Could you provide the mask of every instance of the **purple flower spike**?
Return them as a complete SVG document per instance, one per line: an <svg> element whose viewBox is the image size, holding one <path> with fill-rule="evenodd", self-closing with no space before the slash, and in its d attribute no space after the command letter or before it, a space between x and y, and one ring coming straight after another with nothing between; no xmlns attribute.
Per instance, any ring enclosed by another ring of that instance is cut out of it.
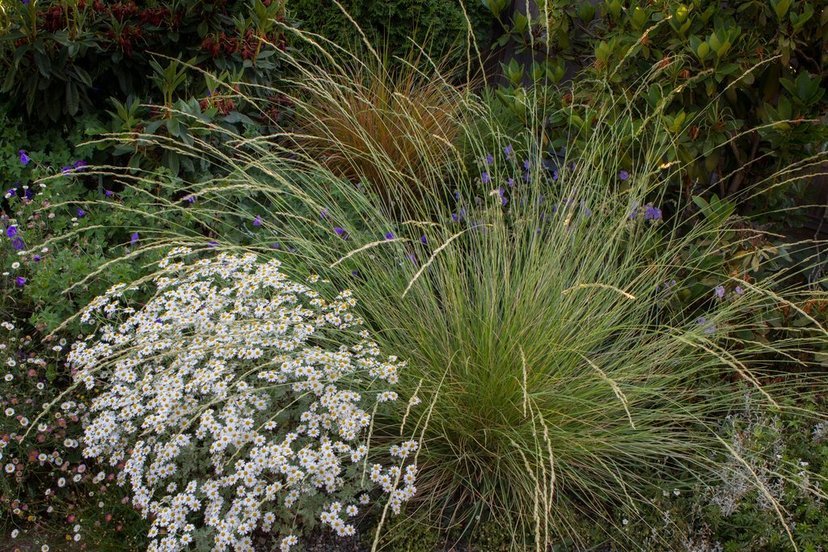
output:
<svg viewBox="0 0 828 552"><path fill-rule="evenodd" d="M19 237L16 237L12 239L12 246L15 250L20 251L24 249L25 248L25 244L23 240Z"/></svg>
<svg viewBox="0 0 828 552"><path fill-rule="evenodd" d="M6 228L6 236L11 239L18 235L18 228L16 225L12 225Z"/></svg>
<svg viewBox="0 0 828 552"><path fill-rule="evenodd" d="M626 181L630 178L630 173L626 170L623 170L619 171L618 176L622 181Z"/></svg>
<svg viewBox="0 0 828 552"><path fill-rule="evenodd" d="M24 166L27 166L31 160L26 151L21 149L18 153L19 153L19 159L20 163Z"/></svg>
<svg viewBox="0 0 828 552"><path fill-rule="evenodd" d="M724 298L725 294L725 290L724 286L720 285L718 285L714 287L713 291L715 296L719 299L720 299Z"/></svg>
<svg viewBox="0 0 828 552"><path fill-rule="evenodd" d="M130 245L134 245L133 246L139 241L139 233L137 232L135 232L131 235L130 240Z"/></svg>
<svg viewBox="0 0 828 552"><path fill-rule="evenodd" d="M384 236L386 240L392 240L395 238L395 234L392 232L387 232Z"/></svg>
<svg viewBox="0 0 828 552"><path fill-rule="evenodd" d="M76 214L78 218L81 218L85 217L86 214L85 210L79 207L80 208L77 208Z"/></svg>
<svg viewBox="0 0 828 552"><path fill-rule="evenodd" d="M490 184L491 182L491 177L488 172L484 171L481 175L481 180L483 184Z"/></svg>
<svg viewBox="0 0 828 552"><path fill-rule="evenodd" d="M27 280L24 276L19 276L15 278L15 282L18 288L19 287L23 287L27 284Z"/></svg>

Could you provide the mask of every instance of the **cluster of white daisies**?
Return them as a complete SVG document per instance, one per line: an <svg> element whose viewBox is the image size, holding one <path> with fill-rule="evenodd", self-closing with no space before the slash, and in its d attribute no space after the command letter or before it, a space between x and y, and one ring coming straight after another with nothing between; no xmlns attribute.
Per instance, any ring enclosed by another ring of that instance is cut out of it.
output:
<svg viewBox="0 0 828 552"><path fill-rule="evenodd" d="M343 536L355 533L350 520L375 499L386 495L394 512L415 493L415 441L402 442L387 453L393 465L367 464L372 413L378 403L397 398L387 387L396 383L403 362L392 356L385 359L350 310L356 300L345 290L329 301L305 284L293 282L281 272L278 260L259 261L255 255L237 256L226 254L184 262L192 251L179 247L160 263L155 294L140 310L127 306L127 285L115 286L84 309L82 321L97 324L97 332L74 344L68 357L77 381L98 389L85 430L84 456L101 458L120 468L119 483L131 485L134 504L152 519L150 551L178 551L195 540L199 524L212 530L213 550L253 550L252 534L258 530L281 532L283 552L298 541L291 529L304 512L311 508L321 521Z"/></svg>

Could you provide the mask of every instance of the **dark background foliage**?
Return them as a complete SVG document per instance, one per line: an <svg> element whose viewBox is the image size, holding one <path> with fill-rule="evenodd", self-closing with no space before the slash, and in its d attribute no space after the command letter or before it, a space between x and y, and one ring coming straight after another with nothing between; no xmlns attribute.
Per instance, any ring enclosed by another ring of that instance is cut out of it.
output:
<svg viewBox="0 0 828 552"><path fill-rule="evenodd" d="M490 13L480 2L473 0L393 0L382 2L371 0L345 0L340 3L362 29L373 44L383 44L388 54L406 57L412 38L418 43L428 45L435 57L449 65L462 63L468 27L464 9L472 26L477 40L483 44L487 43L493 19ZM290 0L288 8L303 29L318 33L341 45L358 47L362 39L353 25L332 0Z"/></svg>

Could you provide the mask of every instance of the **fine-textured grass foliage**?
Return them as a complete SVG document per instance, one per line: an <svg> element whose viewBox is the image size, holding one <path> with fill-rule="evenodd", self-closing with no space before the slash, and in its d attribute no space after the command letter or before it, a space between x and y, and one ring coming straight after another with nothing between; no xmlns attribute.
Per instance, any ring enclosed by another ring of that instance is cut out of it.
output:
<svg viewBox="0 0 828 552"><path fill-rule="evenodd" d="M401 197L400 187L418 196L421 188L437 185L430 178L452 161L451 146L459 132L458 112L462 101L462 92L441 78L434 78L434 71L424 63L421 56L414 56L397 66L390 66L388 58L373 52L363 60L352 57L342 64L319 65L299 63L295 67L300 73L293 96L298 129L293 135L299 147L333 173L355 183L361 181L382 192L387 199Z"/></svg>
<svg viewBox="0 0 828 552"><path fill-rule="evenodd" d="M755 278L727 273L718 256L729 230L722 217L663 217L658 190L683 167L664 162L673 146L657 112L624 116L628 101L611 97L594 114L581 156L545 159L538 142L545 114L538 113L536 127L518 135L502 135L485 105L467 90L453 90L450 117L439 75L428 73L414 80L439 82L438 110L462 136L449 134L419 109L429 102L403 98L359 70L343 87L344 66L306 71L293 99L319 116L317 142L294 132L238 142L229 154L204 145L160 144L180 151L200 147L229 172L219 181L195 185L191 204L147 202L146 214L161 221L180 210L200 223L200 233L182 229L141 233L140 248L155 249L175 244L264 252L279 257L285 271L299 276L313 271L354 292L356 308L382 349L399 352L409 363L399 385L401 408L376 420L372 440L419 437L417 512L443 527L467 527L489 519L511 532L514 549L545 549L551 544L585 545L575 526L585 520L601 524L613 541L614 509L636 514L662 492L714 480L743 462L716 430L719 420L740 408L746 388L756 396L756 409L784 410L795 395L825 390L825 374L815 374L807 351L827 337L824 326L803 311L807 327L776 327L770 340L753 337L763 315L826 296L784 271ZM150 178L156 186L172 185L154 177L122 174L125 187ZM404 405L415 395L428 407L413 412ZM302 91L315 91L332 106L304 99ZM766 493L786 532L786 512ZM700 280L717 283L700 294L696 292ZM365 120L357 115L364 104L371 105ZM345 93L365 91L349 103ZM673 204L672 213L684 212L685 205ZM373 65L354 59L365 70ZM411 184L426 183L414 193Z"/></svg>

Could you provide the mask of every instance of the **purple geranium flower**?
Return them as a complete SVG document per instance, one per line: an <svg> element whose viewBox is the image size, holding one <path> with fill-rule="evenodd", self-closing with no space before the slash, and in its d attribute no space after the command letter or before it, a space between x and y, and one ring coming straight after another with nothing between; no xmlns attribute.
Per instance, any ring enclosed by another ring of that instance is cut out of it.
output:
<svg viewBox="0 0 828 552"><path fill-rule="evenodd" d="M82 160L76 160L72 165L73 169L79 170L87 166L88 165L86 161Z"/></svg>
<svg viewBox="0 0 828 552"><path fill-rule="evenodd" d="M328 218L329 213L327 209L326 208L322 208L320 212L320 218L323 219L323 220Z"/></svg>
<svg viewBox="0 0 828 552"><path fill-rule="evenodd" d="M28 165L31 160L26 151L21 149L18 153L19 153L19 160L21 164L25 166Z"/></svg>
<svg viewBox="0 0 828 552"><path fill-rule="evenodd" d="M18 276L15 278L15 282L18 287L23 287L26 285L27 281L28 280L24 277L22 276Z"/></svg>
<svg viewBox="0 0 828 552"><path fill-rule="evenodd" d="M217 247L220 244L216 241L212 240L208 242L208 247L213 248Z"/></svg>
<svg viewBox="0 0 828 552"><path fill-rule="evenodd" d="M716 297L720 299L724 298L725 294L725 290L724 286L720 285L718 285L714 287L713 292Z"/></svg>
<svg viewBox="0 0 828 552"><path fill-rule="evenodd" d="M484 171L481 175L481 180L483 184L487 184L491 183L491 177L488 172Z"/></svg>
<svg viewBox="0 0 828 552"><path fill-rule="evenodd" d="M744 289L740 286L738 285L734 288L734 292L738 295L742 295L744 293Z"/></svg>
<svg viewBox="0 0 828 552"><path fill-rule="evenodd" d="M6 228L6 234L9 239L14 238L18 233L18 228L16 225L12 225Z"/></svg>
<svg viewBox="0 0 828 552"><path fill-rule="evenodd" d="M623 170L619 171L618 176L622 181L626 181L630 178L630 173L626 170L621 169Z"/></svg>
<svg viewBox="0 0 828 552"><path fill-rule="evenodd" d="M135 232L131 234L130 241L130 245L136 245L139 240L139 232Z"/></svg>
<svg viewBox="0 0 828 552"><path fill-rule="evenodd" d="M253 226L256 227L261 227L262 225L262 219L260 215L256 215L252 223Z"/></svg>
<svg viewBox="0 0 828 552"><path fill-rule="evenodd" d="M61 166L61 171L63 174L67 174L71 172L72 171L72 167L70 166L63 166L62 168Z"/></svg>
<svg viewBox="0 0 828 552"><path fill-rule="evenodd" d="M511 160L512 157L514 152L513 153L513 148L511 144L504 147L503 151L506 158Z"/></svg>
<svg viewBox="0 0 828 552"><path fill-rule="evenodd" d="M656 221L662 219L662 212L659 208L655 207L651 204L647 204L645 207L644 218L645 220L649 220Z"/></svg>
<svg viewBox="0 0 828 552"><path fill-rule="evenodd" d="M385 233L384 237L385 237L386 240L392 240L395 238L395 234L394 233L389 231L390 232Z"/></svg>
<svg viewBox="0 0 828 552"><path fill-rule="evenodd" d="M485 158L485 164L488 165L492 165L494 162L494 158L492 154L487 154Z"/></svg>
<svg viewBox="0 0 828 552"><path fill-rule="evenodd" d="M86 213L81 207L77 208L76 214L78 218L82 218L85 217Z"/></svg>
<svg viewBox="0 0 828 552"><path fill-rule="evenodd" d="M711 322L708 321L706 317L703 316L696 319L696 324L702 327L703 332L707 335L711 335L711 334L715 333L716 329L715 325Z"/></svg>
<svg viewBox="0 0 828 552"><path fill-rule="evenodd" d="M514 187L515 183L515 181L514 179L510 177L507 181L507 185L510 187Z"/></svg>
<svg viewBox="0 0 828 552"><path fill-rule="evenodd" d="M420 238L421 243L424 245L428 244L427 243L427 237L424 235L423 234Z"/></svg>
<svg viewBox="0 0 828 552"><path fill-rule="evenodd" d="M36 262L40 262L42 258L41 256L36 254L36 255L33 256L33 261Z"/></svg>
<svg viewBox="0 0 828 552"><path fill-rule="evenodd" d="M195 196L191 195L189 195L184 198L184 199L186 202L190 204L194 204L196 200Z"/></svg>
<svg viewBox="0 0 828 552"><path fill-rule="evenodd" d="M334 231L337 235L343 239L347 239L348 237L347 232L344 228L337 226L335 228L334 226Z"/></svg>
<svg viewBox="0 0 828 552"><path fill-rule="evenodd" d="M523 163L523 166L526 171L529 171L531 165L529 160L527 159L525 159Z"/></svg>
<svg viewBox="0 0 828 552"><path fill-rule="evenodd" d="M19 236L14 238L13 238L11 243L13 248L18 251L22 250L25 248L25 244L23 240Z"/></svg>
<svg viewBox="0 0 828 552"><path fill-rule="evenodd" d="M110 198L111 198L114 196L114 192L111 190L104 190L104 193L105 197Z"/></svg>

